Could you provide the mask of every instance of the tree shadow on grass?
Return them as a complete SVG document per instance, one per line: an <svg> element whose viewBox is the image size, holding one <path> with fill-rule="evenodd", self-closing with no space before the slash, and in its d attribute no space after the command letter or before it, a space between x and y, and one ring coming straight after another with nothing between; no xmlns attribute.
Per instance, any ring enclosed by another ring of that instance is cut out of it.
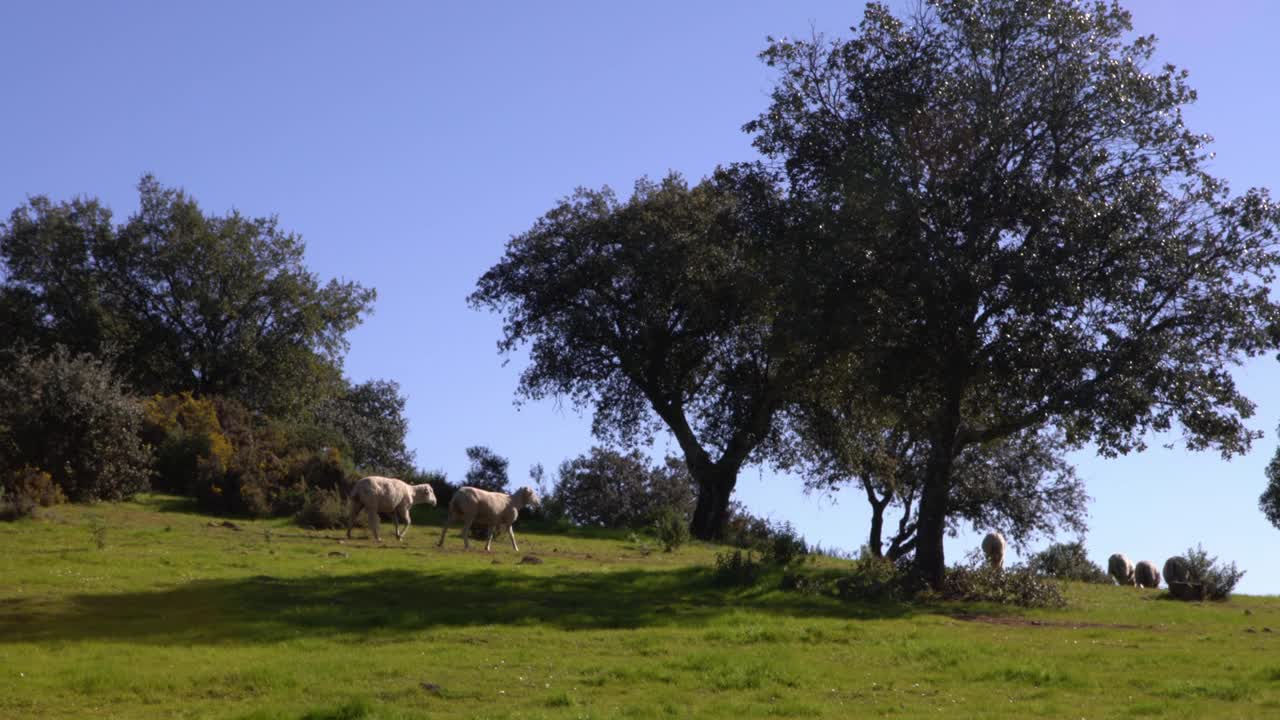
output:
<svg viewBox="0 0 1280 720"><path fill-rule="evenodd" d="M0 605L0 643L101 640L162 644L274 643L291 638L342 635L368 640L425 630L489 625L544 626L566 630L617 629L700 626L716 616L739 609L763 610L784 616L858 619L908 616L919 609L903 604L867 605L838 603L828 598L760 591L730 592L714 586L706 569L683 569L537 575L492 569L433 573L391 569L354 575L293 578L256 577L227 580L201 580L168 589L131 593L77 595L60 604L45 607L15 599Z"/></svg>

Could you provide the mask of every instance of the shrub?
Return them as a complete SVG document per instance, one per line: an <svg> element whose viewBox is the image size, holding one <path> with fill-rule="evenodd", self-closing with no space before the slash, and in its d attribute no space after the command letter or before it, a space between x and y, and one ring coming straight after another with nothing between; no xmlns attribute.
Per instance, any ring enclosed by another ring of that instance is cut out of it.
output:
<svg viewBox="0 0 1280 720"><path fill-rule="evenodd" d="M346 527L346 504L337 490L333 489L313 489L305 494L305 501L301 509L296 516L297 525L318 529L342 529Z"/></svg>
<svg viewBox="0 0 1280 720"><path fill-rule="evenodd" d="M28 497L20 497L9 495L0 486L0 521L9 522L34 515L36 505L35 501Z"/></svg>
<svg viewBox="0 0 1280 720"><path fill-rule="evenodd" d="M1029 569L1016 567L1005 570L981 564L974 564L967 566L955 566L946 571L941 594L944 599L973 602L988 602L1026 607L1065 607L1066 601L1059 581L1031 572Z"/></svg>
<svg viewBox="0 0 1280 720"><path fill-rule="evenodd" d="M0 475L29 466L46 469L67 497L78 502L125 499L148 487L151 455L139 438L142 412L107 365L89 355L74 355L60 347L46 357L38 358L24 352L11 353L11 362L0 363L6 369L0 377L0 466Z"/></svg>
<svg viewBox="0 0 1280 720"><path fill-rule="evenodd" d="M470 466L465 476L466 485L488 491L499 492L508 492L509 477L508 473L509 461L485 446L472 446L465 450Z"/></svg>
<svg viewBox="0 0 1280 720"><path fill-rule="evenodd" d="M1188 567L1188 584L1193 588L1199 587L1199 591L1186 594L1189 599L1198 593L1211 600L1220 601L1227 599L1240 579L1245 575L1245 571L1239 570L1234 562L1223 565L1219 564L1216 557L1210 557L1200 544L1188 550L1185 555Z"/></svg>
<svg viewBox="0 0 1280 720"><path fill-rule="evenodd" d="M752 515L739 502L733 502L730 506L725 532L725 542L736 547L760 552L767 562L785 565L797 558L808 554L809 550L807 545L791 524L786 522L778 523Z"/></svg>
<svg viewBox="0 0 1280 720"><path fill-rule="evenodd" d="M1112 579L1103 569L1088 559L1082 540L1071 543L1057 543L1034 555L1027 561L1027 569L1034 574L1065 580L1071 580L1111 585Z"/></svg>
<svg viewBox="0 0 1280 720"><path fill-rule="evenodd" d="M679 514L687 521L691 515L695 497L692 479L682 461L668 457L661 466L651 466L647 458L637 450L624 454L610 449L595 447L587 454L561 463L553 502L560 506L567 517L577 525L619 528L640 528L651 524L669 511Z"/></svg>
<svg viewBox="0 0 1280 720"><path fill-rule="evenodd" d="M717 553L713 577L716 584L726 586L749 586L754 584L760 576L762 567L754 558L751 551L744 552L739 549Z"/></svg>
<svg viewBox="0 0 1280 720"><path fill-rule="evenodd" d="M655 530L658 541L663 547L664 552L672 552L688 542L691 535L687 519L681 514L668 507L655 521Z"/></svg>
<svg viewBox="0 0 1280 720"><path fill-rule="evenodd" d="M805 542L789 522L778 524L770 524L770 533L761 550L763 560L767 563L785 566L807 555L809 550Z"/></svg>
<svg viewBox="0 0 1280 720"><path fill-rule="evenodd" d="M905 596L906 571L887 558L874 556L865 546L858 555L852 559L848 568L836 573L816 575L794 570L787 571L783 577L782 589L835 596L843 600L860 601L880 601L900 599Z"/></svg>
<svg viewBox="0 0 1280 720"><path fill-rule="evenodd" d="M55 484L50 474L29 466L24 467L10 474L5 482L0 484L5 496L16 502L22 500L29 501L32 506L50 507L67 501L61 488Z"/></svg>

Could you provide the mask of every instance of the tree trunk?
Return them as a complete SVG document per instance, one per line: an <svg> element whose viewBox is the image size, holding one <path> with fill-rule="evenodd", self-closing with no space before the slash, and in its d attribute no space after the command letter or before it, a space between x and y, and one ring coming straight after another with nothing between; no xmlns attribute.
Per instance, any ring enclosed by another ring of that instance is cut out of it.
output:
<svg viewBox="0 0 1280 720"><path fill-rule="evenodd" d="M693 536L704 541L720 539L723 535L728 516L729 501L737 479L737 468L731 469L712 464L696 474L690 469L699 486L699 491L690 529Z"/></svg>
<svg viewBox="0 0 1280 720"><path fill-rule="evenodd" d="M920 587L926 586L936 590L942 587L945 568L944 541L946 526L947 507L951 485L951 474L957 423L951 423L950 427L938 433L932 439L928 464L917 517L915 557L913 572L915 583Z"/></svg>
<svg viewBox="0 0 1280 720"><path fill-rule="evenodd" d="M883 557L882 542L883 516L883 506L872 505L873 511L869 533L868 546L873 556L877 558Z"/></svg>

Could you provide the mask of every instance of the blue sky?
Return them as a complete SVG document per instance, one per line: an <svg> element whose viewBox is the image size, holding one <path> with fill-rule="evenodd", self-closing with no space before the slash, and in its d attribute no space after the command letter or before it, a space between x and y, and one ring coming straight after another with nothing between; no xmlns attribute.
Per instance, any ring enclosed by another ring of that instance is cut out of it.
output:
<svg viewBox="0 0 1280 720"><path fill-rule="evenodd" d="M462 478L467 445L486 444L510 458L517 483L535 461L552 468L592 446L588 418L553 402L512 406L521 357L505 365L495 350L500 320L469 309L464 301L479 275L499 258L504 244L575 187L609 185L625 193L637 177L675 170L697 179L719 163L752 158L751 142L738 128L766 106L772 75L756 58L768 35L840 34L860 17L862 3L821 1L604 3L584 2L325 3L13 2L0 6L0 90L0 211L6 214L32 194L98 196L124 218L136 208L135 182L144 171L188 190L210 211L273 214L307 241L309 265L322 276L353 279L378 289L376 313L354 333L346 370L354 379L395 378L409 397L410 443L422 465ZM1280 538L1255 507L1280 416L1280 365L1271 356L1248 363L1235 376L1260 409L1252 425L1267 432L1252 454L1235 460L1159 448L1113 461L1082 451L1074 457L1092 495L1089 549L1100 564L1112 551L1158 562L1196 543L1248 570L1240 591L1280 594L1280 566L1270 555ZM1192 126L1217 137L1215 170L1240 190L1255 184L1280 189L1280 145L1274 137L1280 4L1257 0L1143 0L1129 3L1138 31L1160 36L1160 58L1190 69L1201 100L1186 113ZM759 514L793 522L811 540L852 550L864 541L866 505L858 496L805 497L797 480L750 468L740 477L738 496ZM948 557L954 561L977 544L974 535L949 540ZM677 448L659 437L656 452Z"/></svg>

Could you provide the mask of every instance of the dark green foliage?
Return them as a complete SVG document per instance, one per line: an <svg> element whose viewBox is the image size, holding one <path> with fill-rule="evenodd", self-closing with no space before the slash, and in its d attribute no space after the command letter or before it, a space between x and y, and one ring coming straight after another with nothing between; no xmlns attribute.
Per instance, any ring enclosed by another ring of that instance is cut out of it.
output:
<svg viewBox="0 0 1280 720"><path fill-rule="evenodd" d="M809 549L804 540L789 522L772 525L770 535L761 548L762 560L767 563L785 566L808 555Z"/></svg>
<svg viewBox="0 0 1280 720"><path fill-rule="evenodd" d="M1235 586L1247 572L1238 569L1235 563L1220 564L1216 556L1209 556L1200 544L1186 552L1184 556L1187 564L1188 574L1187 585L1191 586L1192 592L1184 599L1201 599L1193 596L1201 596L1206 599L1220 601L1228 599Z"/></svg>
<svg viewBox="0 0 1280 720"><path fill-rule="evenodd" d="M470 465L465 477L465 485L493 492L508 492L509 479L508 472L509 461L484 446L473 446L465 449Z"/></svg>
<svg viewBox="0 0 1280 720"><path fill-rule="evenodd" d="M656 517L654 521L654 528L657 539L663 548L664 552L673 552L688 542L691 537L687 517L671 508L664 508Z"/></svg>
<svg viewBox="0 0 1280 720"><path fill-rule="evenodd" d="M759 552L771 562L786 564L799 557L808 554L808 546L789 522L777 522L755 516L746 510L745 506L735 501L730 507L723 540L730 545Z"/></svg>
<svg viewBox="0 0 1280 720"><path fill-rule="evenodd" d="M427 470L415 469L403 475L401 479L410 484L431 484L437 502L437 506L441 508L447 508L458 486L448 481L446 474L440 470Z"/></svg>
<svg viewBox="0 0 1280 720"><path fill-rule="evenodd" d="M38 503L30 497L13 495L0 486L0 521L10 522L25 518L32 517L35 513Z"/></svg>
<svg viewBox="0 0 1280 720"><path fill-rule="evenodd" d="M1060 582L1023 568L1000 569L982 563L968 566L956 566L948 569L940 592L943 599L970 602L987 602L1025 607L1066 607L1066 602Z"/></svg>
<svg viewBox="0 0 1280 720"><path fill-rule="evenodd" d="M1280 449L1279 447L1267 467L1265 473L1268 481L1267 485L1259 499L1259 507L1265 516L1276 528L1280 529Z"/></svg>
<svg viewBox="0 0 1280 720"><path fill-rule="evenodd" d="M787 217L771 176L759 167L734 167L690 188L678 175L637 182L631 197L621 202L611 189L576 191L508 243L504 257L482 276L469 302L504 315L503 353L528 345L531 362L522 375L518 393L526 398L563 397L580 407L594 406L593 433L608 442L625 446L665 425L675 437L700 491L691 523L695 536L708 540L721 536L738 473L775 431L775 418L791 387L805 377L820 348L799 338L817 327L795 316L813 311L813 305L785 302L782 288L806 278L792 267L795 255L783 232Z"/></svg>
<svg viewBox="0 0 1280 720"><path fill-rule="evenodd" d="M754 558L752 552L735 549L722 552L716 554L713 578L717 584L725 586L747 586L754 585L761 576L763 569L762 565Z"/></svg>
<svg viewBox="0 0 1280 720"><path fill-rule="evenodd" d="M0 478L0 491L3 491L3 497L21 506L31 505L45 507L50 507L65 502L66 497L62 490L55 482L50 474L33 467L27 466L18 469Z"/></svg>
<svg viewBox="0 0 1280 720"><path fill-rule="evenodd" d="M332 429L310 423L280 422L248 413L239 403L228 399L216 399L217 421L229 448L224 461L198 463L191 490L203 510L214 513L259 517L292 515L302 510L310 492L318 490L338 492L357 475L350 461L339 448L329 444L341 440Z"/></svg>
<svg viewBox="0 0 1280 720"><path fill-rule="evenodd" d="M297 524L303 527L319 529L346 529L348 505L336 489L312 489L305 493L305 501L295 517ZM365 514L361 512L357 522L362 522Z"/></svg>
<svg viewBox="0 0 1280 720"><path fill-rule="evenodd" d="M44 358L24 352L9 353L6 369L0 375L0 473L10 473L27 466L47 469L57 486L73 501L120 500L149 487L150 455L139 439L142 416L140 406L127 395L123 386L105 363L86 355L74 355L61 346Z"/></svg>
<svg viewBox="0 0 1280 720"><path fill-rule="evenodd" d="M374 380L356 385L349 385L338 394L319 403L314 414L318 425L330 427L338 432L348 447L353 464L364 473L400 477L412 470L414 453L406 448L405 441L408 430L408 422L404 415L406 398L400 394L399 384L393 381Z"/></svg>
<svg viewBox="0 0 1280 720"><path fill-rule="evenodd" d="M637 528L649 525L668 511L680 517L687 524L694 505L694 484L682 462L669 457L662 466L651 467L643 454L636 450L626 454L596 446L587 454L561 464L553 500L561 506L566 517L578 525L620 528L625 527Z"/></svg>
<svg viewBox="0 0 1280 720"><path fill-rule="evenodd" d="M5 277L0 289L0 307L13 314L0 323L16 325L13 337L47 350L60 343L76 350L101 356L111 348L131 385L146 393L175 393L183 390L234 397L256 409L293 415L335 389L347 334L370 309L375 293L355 283L331 281L324 285L303 265L304 245L298 236L279 229L275 218L246 218L234 212L221 216L208 215L188 196L145 175L139 183L140 210L121 225L112 225L111 213L93 200L79 199L58 204L35 196L0 226L0 255Z"/></svg>
<svg viewBox="0 0 1280 720"><path fill-rule="evenodd" d="M780 73L769 108L746 126L761 153L781 166L815 252L826 256L806 279L844 315L863 319L870 326L851 329L858 349L831 382L864 386L927 444L914 559L919 580L939 589L944 573L943 541L956 484L952 466L962 450L1046 425L1062 428L1068 447L1093 442L1105 455L1141 450L1148 432L1182 428L1186 447L1241 454L1258 435L1244 424L1255 410L1228 373L1236 362L1274 349L1280 308L1268 292L1278 263L1274 236L1280 212L1263 189L1236 195L1208 172L1210 138L1185 127L1181 110L1195 98L1184 70L1154 63L1155 39L1132 33L1130 14L1116 4L1083 4L1068 0L933 0L924 11L899 19L883 5L870 4L849 39L773 40L762 57Z"/></svg>
<svg viewBox="0 0 1280 720"><path fill-rule="evenodd" d="M1082 540L1070 543L1056 543L1030 557L1027 562L1027 569L1035 574L1052 578L1102 584L1112 584L1112 579L1101 567L1089 560Z"/></svg>
<svg viewBox="0 0 1280 720"><path fill-rule="evenodd" d="M806 571L802 568L791 568L783 575L782 588L788 590L835 596L844 600L877 602L898 600L906 597L905 583L906 573L902 567L882 556L877 556L864 547L862 551L852 560L847 568L835 573L818 573Z"/></svg>

